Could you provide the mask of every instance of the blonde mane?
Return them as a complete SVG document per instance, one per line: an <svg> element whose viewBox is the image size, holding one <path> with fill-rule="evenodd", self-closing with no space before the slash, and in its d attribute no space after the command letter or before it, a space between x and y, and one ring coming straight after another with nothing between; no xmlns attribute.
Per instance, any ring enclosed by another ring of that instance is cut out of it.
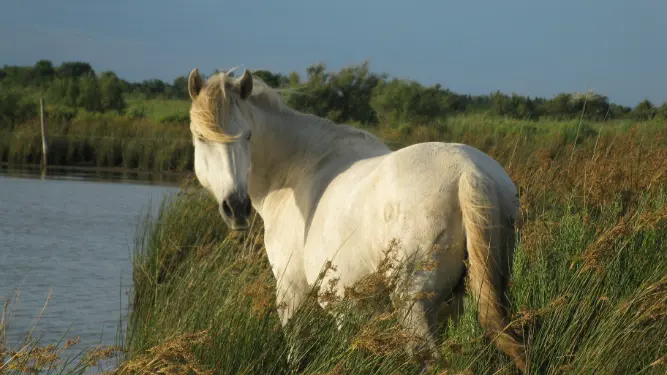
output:
<svg viewBox="0 0 667 375"><path fill-rule="evenodd" d="M230 76L229 71L215 74L206 81L199 94L192 104L190 111L191 121L190 125L192 133L200 138L211 141L223 143L231 143L237 140L240 135L233 135L227 134L223 131L224 127L223 120L229 111L230 101L227 94L227 90L232 88L237 83L238 79ZM293 112L283 100L279 91L270 87L258 77L253 76L253 90L248 100L261 107L282 113Z"/></svg>

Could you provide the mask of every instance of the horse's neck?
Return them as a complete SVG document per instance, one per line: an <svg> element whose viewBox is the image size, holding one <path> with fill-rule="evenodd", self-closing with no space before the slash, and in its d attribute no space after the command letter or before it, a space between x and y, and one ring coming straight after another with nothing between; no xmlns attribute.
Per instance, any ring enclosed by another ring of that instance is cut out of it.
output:
<svg viewBox="0 0 667 375"><path fill-rule="evenodd" d="M336 174L336 165L345 166L355 161L387 152L388 150L381 141L367 133L353 128L334 124L324 119L311 115L294 112L282 115L277 115L270 112L261 112L256 117L253 131L252 164L249 189L252 201L257 203L258 210L263 217L262 211L270 211L276 207L264 207L266 199L272 192L292 190L296 207L302 216L308 216L309 202L317 199L316 194L320 189L312 185L325 183L334 176L320 176L324 173Z"/></svg>

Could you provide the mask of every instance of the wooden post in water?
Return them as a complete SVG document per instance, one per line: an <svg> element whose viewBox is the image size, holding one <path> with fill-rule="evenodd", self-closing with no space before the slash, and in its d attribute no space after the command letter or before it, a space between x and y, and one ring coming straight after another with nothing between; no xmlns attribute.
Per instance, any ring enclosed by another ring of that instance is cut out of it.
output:
<svg viewBox="0 0 667 375"><path fill-rule="evenodd" d="M41 124L42 146L42 159L41 164L42 176L43 178L47 167L47 157L48 151L47 132L46 126L45 109L44 99L43 95L40 99L40 116Z"/></svg>

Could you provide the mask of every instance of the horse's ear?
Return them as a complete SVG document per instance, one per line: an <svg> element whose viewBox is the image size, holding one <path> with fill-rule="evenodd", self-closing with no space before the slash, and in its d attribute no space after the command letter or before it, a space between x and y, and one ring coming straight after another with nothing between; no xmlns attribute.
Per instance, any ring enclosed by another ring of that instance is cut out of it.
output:
<svg viewBox="0 0 667 375"><path fill-rule="evenodd" d="M251 93L253 88L253 82L252 77L250 72L246 69L243 74L240 80L239 86L240 88L240 95L242 99L246 99Z"/></svg>
<svg viewBox="0 0 667 375"><path fill-rule="evenodd" d="M199 94L203 86L201 77L197 68L195 68L189 73L188 86L188 91L191 99L194 101Z"/></svg>

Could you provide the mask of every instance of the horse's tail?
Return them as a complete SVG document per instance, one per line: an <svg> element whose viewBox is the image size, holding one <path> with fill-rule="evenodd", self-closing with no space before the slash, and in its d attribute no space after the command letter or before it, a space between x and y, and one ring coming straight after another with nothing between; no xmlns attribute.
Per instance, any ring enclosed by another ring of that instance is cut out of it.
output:
<svg viewBox="0 0 667 375"><path fill-rule="evenodd" d="M511 332L506 331L509 321L506 307L502 305L506 300L504 294L509 276L511 259L503 259L503 255L511 253L503 247L508 245L504 241L509 235L503 232L509 230L501 220L502 205L497 191L492 181L476 169L469 169L463 172L459 184L459 199L463 218L469 261L468 273L469 277L469 286L473 297L478 303L478 319L486 334L495 344L500 349L513 359L523 373L525 369L524 346Z"/></svg>

